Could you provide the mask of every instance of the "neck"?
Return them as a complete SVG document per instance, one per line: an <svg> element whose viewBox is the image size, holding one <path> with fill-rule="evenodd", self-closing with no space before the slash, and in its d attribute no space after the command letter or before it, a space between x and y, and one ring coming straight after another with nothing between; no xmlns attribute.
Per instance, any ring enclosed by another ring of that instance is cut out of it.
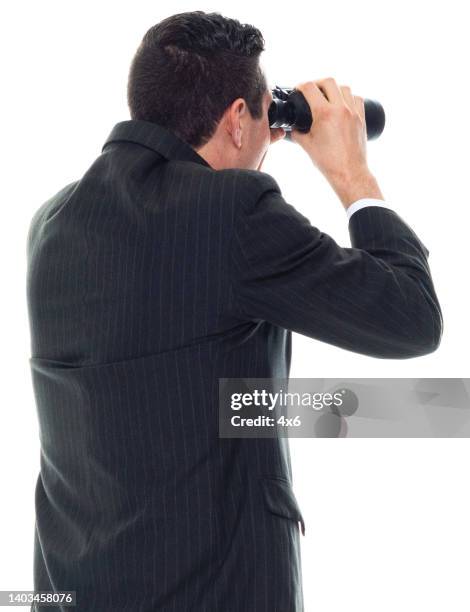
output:
<svg viewBox="0 0 470 612"><path fill-rule="evenodd" d="M242 168L241 161L236 151L231 143L223 143L220 141L215 139L211 139L201 147L194 149L213 169L218 170L233 168ZM233 150L235 150L235 155L233 154Z"/></svg>

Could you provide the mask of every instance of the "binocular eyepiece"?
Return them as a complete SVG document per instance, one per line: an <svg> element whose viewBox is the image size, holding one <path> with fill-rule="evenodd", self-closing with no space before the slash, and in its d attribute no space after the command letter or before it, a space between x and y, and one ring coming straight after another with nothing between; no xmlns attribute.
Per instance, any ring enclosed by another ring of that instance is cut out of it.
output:
<svg viewBox="0 0 470 612"><path fill-rule="evenodd" d="M277 86L272 90L273 100L269 108L268 115L270 128L283 128L286 132L286 139L290 136L290 132L294 129L304 132L308 132L314 120L308 103L304 96L300 91L290 88L282 88ZM383 107L379 102L365 98L364 102L367 137L368 141L377 138L382 134L385 124L385 113Z"/></svg>

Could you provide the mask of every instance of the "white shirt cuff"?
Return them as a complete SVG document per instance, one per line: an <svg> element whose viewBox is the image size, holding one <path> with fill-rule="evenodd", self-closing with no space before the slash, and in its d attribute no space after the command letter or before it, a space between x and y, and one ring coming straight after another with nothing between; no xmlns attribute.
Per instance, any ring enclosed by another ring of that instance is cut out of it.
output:
<svg viewBox="0 0 470 612"><path fill-rule="evenodd" d="M384 200L372 198L364 198L356 201L349 206L346 210L347 215L349 220L354 213L363 208L370 206L377 206L389 208L388 204Z"/></svg>

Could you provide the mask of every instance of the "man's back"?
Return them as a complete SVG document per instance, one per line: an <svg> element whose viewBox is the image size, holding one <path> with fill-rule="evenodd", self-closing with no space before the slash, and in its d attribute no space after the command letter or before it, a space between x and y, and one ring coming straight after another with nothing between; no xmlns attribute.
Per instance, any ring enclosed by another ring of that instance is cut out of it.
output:
<svg viewBox="0 0 470 612"><path fill-rule="evenodd" d="M287 377L290 357L290 333L280 326L242 315L234 286L234 223L240 203L255 200L276 183L266 175L250 171L214 171L191 147L156 125L131 120L117 125L100 155L81 180L66 187L39 209L32 221L28 243L28 301L31 330L31 365L41 433L41 469L36 488L35 590L76 590L78 610L203 610L302 610L298 536L302 518L293 495L288 448L277 439L228 440L218 438L218 379L224 377Z"/></svg>
<svg viewBox="0 0 470 612"><path fill-rule="evenodd" d="M409 358L435 351L442 334L442 319L427 260L429 252L411 228L388 206L367 163L365 101L330 78L298 84L315 120L307 133L295 129L295 117L287 112L293 142L300 145L330 184L348 213L352 249L340 246L284 200L276 180L259 171L269 146L286 135L269 118L273 97L259 61L265 42L259 28L217 14L194 11L169 16L147 30L131 62L126 93L131 119L116 125L100 156L80 181L69 185L39 209L32 222L28 242L28 301L31 335L31 367L40 427L41 469L36 488L35 590L76 590L78 611L302 612L303 608L298 532L305 526L293 492L288 446L285 438L226 439L218 436L218 380L234 378L286 378L289 372L292 331L348 350L379 358Z"/></svg>
<svg viewBox="0 0 470 612"><path fill-rule="evenodd" d="M39 209L32 221L28 244L28 298L32 348L31 365L40 426L41 468L36 489L35 590L76 590L79 610L160 610L237 611L274 609L296 612L303 610L298 529L305 526L293 493L288 446L283 438L219 439L218 434L218 383L221 378L283 378L289 375L292 330L358 353L389 358L415 357L436 349L442 330L441 314L427 263L428 251L410 227L389 208L373 206L355 212L348 223L353 248L342 248L283 200L277 182L264 172L214 169L187 144L156 124L133 120L117 124L98 159L80 181L67 187Z"/></svg>

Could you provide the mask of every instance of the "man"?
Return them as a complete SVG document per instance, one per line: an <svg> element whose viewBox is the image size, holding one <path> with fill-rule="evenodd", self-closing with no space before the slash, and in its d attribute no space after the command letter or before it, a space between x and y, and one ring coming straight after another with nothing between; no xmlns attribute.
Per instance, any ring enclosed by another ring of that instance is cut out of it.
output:
<svg viewBox="0 0 470 612"><path fill-rule="evenodd" d="M147 32L132 63L127 91L132 119L115 125L100 154L81 179L65 187L39 209L32 220L28 242L28 300L31 335L31 366L41 434L41 471L37 482L34 577L36 590L76 590L78 611L298 612L303 609L298 528L305 526L293 492L289 451L280 439L219 439L218 434L218 379L288 377L292 330L351 351L382 358L410 358L436 350L442 330L441 314L427 263L428 251L408 225L387 205L367 164L363 100L331 79L300 84L316 118L310 134L292 134L330 183L348 214L352 248L342 248L283 200L277 181L259 170L270 143L285 136L282 130L270 131L267 116L271 96L258 61L264 41L257 28L200 11L170 16Z"/></svg>

